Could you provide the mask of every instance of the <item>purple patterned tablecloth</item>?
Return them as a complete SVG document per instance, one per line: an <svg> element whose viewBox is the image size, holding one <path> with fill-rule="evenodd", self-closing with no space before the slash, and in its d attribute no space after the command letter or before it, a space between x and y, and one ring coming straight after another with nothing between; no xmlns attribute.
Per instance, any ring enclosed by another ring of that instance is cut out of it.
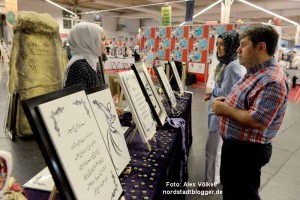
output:
<svg viewBox="0 0 300 200"><path fill-rule="evenodd" d="M175 183L179 183L180 186L176 188L185 190L181 183L185 182L188 177L187 169L188 155L192 141L191 122L191 112L192 94L186 94L182 97L177 99L177 108L180 112L180 114L176 116L171 116L171 110L167 109L169 116L164 126L158 129L155 135L155 141L151 139L150 144L153 151L149 152L145 143L144 145L138 133L135 136L132 143L127 145L131 156L131 161L129 164L132 169L131 173L127 175L122 174L119 178L124 191L125 200L134 199L140 200L145 199L157 200L166 199L184 199L184 195L178 195L174 196L165 194L165 191L170 190L174 190L175 187L167 187L166 182ZM41 191L26 189L26 192L30 200L48 200L50 193ZM127 138L128 141L133 133L131 133ZM56 198L60 200L59 193Z"/></svg>

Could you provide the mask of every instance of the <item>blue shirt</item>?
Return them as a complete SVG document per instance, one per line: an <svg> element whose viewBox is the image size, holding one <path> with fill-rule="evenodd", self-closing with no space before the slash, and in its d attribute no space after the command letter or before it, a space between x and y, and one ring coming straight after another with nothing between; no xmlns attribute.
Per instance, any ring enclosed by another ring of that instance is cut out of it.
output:
<svg viewBox="0 0 300 200"><path fill-rule="evenodd" d="M240 79L242 74L241 67L242 67L238 62L237 60L233 61L227 65L223 74L223 78L220 86L217 81L220 73L217 74L215 80L215 85L212 91L212 95L209 102L208 113L208 128L209 132L215 132L219 130L219 125L218 118L214 113L212 110L212 103L215 98L221 96L227 97L231 91L232 88L236 82Z"/></svg>

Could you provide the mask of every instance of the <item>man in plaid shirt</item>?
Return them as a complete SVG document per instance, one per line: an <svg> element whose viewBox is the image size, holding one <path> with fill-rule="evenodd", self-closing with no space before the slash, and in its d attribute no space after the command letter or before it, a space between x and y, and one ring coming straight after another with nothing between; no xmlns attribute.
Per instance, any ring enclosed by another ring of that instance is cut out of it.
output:
<svg viewBox="0 0 300 200"><path fill-rule="evenodd" d="M269 162L272 152L272 147L271 142L278 131L282 123L286 108L289 90L287 78L283 70L277 64L274 58L274 55L278 41L279 35L273 27L266 25L259 25L246 29L240 36L240 45L237 50L240 64L246 67L247 73L233 87L228 97L217 97L212 104L214 113L219 116L220 134L223 140L220 175L223 188L223 200L260 200L258 192L260 185L260 178L262 166Z"/></svg>

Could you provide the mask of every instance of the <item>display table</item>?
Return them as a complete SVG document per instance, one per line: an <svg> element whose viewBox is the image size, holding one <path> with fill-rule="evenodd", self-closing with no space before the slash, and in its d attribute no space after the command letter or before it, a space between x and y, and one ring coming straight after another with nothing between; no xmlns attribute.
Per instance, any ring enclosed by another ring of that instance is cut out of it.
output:
<svg viewBox="0 0 300 200"><path fill-rule="evenodd" d="M134 64L135 60L134 62L134 57L125 57L121 58L117 57L118 58L112 57L108 57L104 64L104 69L118 70L119 69L126 69L130 68L131 65Z"/></svg>
<svg viewBox="0 0 300 200"><path fill-rule="evenodd" d="M177 100L178 109L181 113L180 115L173 117L169 116L164 126L158 129L155 135L155 141L151 139L150 143L152 150L151 152L148 151L147 146L143 144L139 134L135 134L133 141L128 146L131 157L131 161L129 165L132 169L131 173L127 175L122 174L119 178L124 191L125 199L149 199L153 200L160 199L168 199L172 198L172 195L165 195L164 191L168 190L180 189L184 190L184 187L167 187L166 182L179 183L184 183L188 179L187 166L187 159L190 146L192 142L191 119L191 112L192 94L185 94L184 96ZM27 194L30 199L47 200L49 197L49 192L26 189ZM130 133L126 140L129 141L132 133ZM177 194L175 199L180 199ZM56 199L60 199L58 193ZM171 112L168 108L166 112Z"/></svg>

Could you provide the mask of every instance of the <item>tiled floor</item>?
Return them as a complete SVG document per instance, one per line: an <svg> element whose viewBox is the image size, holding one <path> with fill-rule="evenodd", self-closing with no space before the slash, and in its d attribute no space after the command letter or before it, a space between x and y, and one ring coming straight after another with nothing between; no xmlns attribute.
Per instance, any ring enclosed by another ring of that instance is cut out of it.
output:
<svg viewBox="0 0 300 200"><path fill-rule="evenodd" d="M300 111L299 113L300 104L289 102L283 124L276 138L273 143L273 155L269 164L262 169L262 181L260 193L263 200L300 200L300 136L299 132L300 128ZM38 147L33 137L31 138L17 139L14 143L4 134L2 129L6 104L7 93L6 84L7 77L5 73L0 86L0 149L12 152L14 165L12 175L22 184L23 184L46 166ZM191 87L187 89L194 92L192 108L193 112L192 114L193 138L194 138L189 157L189 182L196 183L204 180L204 161L205 143L207 135L207 107L208 103L203 102L204 89ZM222 195L193 195L191 194L186 196L186 200L222 200ZM220 188L216 188L218 191Z"/></svg>

